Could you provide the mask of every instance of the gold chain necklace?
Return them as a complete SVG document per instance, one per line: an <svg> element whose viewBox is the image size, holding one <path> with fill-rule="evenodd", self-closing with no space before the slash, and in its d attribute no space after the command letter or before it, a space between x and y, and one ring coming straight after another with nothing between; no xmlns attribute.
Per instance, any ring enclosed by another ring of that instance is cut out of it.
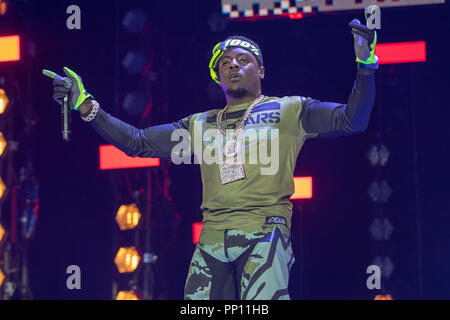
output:
<svg viewBox="0 0 450 320"><path fill-rule="evenodd" d="M244 127L250 115L253 108L259 103L263 100L264 96L260 95L261 96L257 97L249 107L240 122L236 127L236 131L238 131ZM219 131L225 136L227 135L226 134L222 127L222 118L223 114L227 111L228 105L223 108L225 109L220 110L217 115L216 121Z"/></svg>

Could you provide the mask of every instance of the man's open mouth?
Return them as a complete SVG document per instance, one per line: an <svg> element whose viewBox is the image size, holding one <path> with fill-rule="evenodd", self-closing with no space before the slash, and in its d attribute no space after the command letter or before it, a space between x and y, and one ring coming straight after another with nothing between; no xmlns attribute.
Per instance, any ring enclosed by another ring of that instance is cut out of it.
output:
<svg viewBox="0 0 450 320"><path fill-rule="evenodd" d="M229 80L238 80L243 77L239 74L237 73L233 74L232 73L229 77Z"/></svg>

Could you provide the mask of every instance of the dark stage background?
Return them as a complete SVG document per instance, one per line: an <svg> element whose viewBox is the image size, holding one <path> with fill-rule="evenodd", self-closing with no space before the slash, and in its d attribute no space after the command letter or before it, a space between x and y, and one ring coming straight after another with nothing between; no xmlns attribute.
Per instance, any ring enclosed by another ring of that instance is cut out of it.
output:
<svg viewBox="0 0 450 320"><path fill-rule="evenodd" d="M98 146L107 143L74 112L72 123L72 141L66 144L61 140L59 107L52 99L51 81L40 74L44 68L63 74L63 66L67 66L82 76L85 86L106 111L141 128L178 120L192 113L224 106L226 102L209 77L208 63L213 45L230 35L239 34L255 40L263 50L266 72L262 93L275 96L294 95L309 96L323 101L346 102L356 76L352 35L347 25L355 16L363 21L363 12L353 11L328 14L320 13L300 20L278 19L250 22L228 22L224 30L212 31L208 22L214 13L220 13L220 1L48 1L30 1L23 5L24 15L16 27L34 42L36 54L32 66L32 105L37 115L38 125L35 139L34 162L40 186L40 211L35 237L30 246L30 284L34 299L110 299L115 268L113 235L116 230L114 215L120 200L117 195L127 189L120 182L121 171L99 171ZM375 104L367 132L343 138L307 141L300 154L295 172L297 176L312 175L314 183L314 199L295 202L292 236L296 261L291 276L290 292L293 299L372 299L377 293L390 293L394 299L450 299L450 231L449 135L448 76L450 15L449 4L402 8L382 8L382 29L378 31L379 43L413 41L427 41L427 62L381 65L376 76L377 91ZM155 211L153 228L155 252L164 247L165 256L156 267L155 299L182 299L184 282L193 249L191 227L193 222L200 221L201 183L199 167L194 165L171 166L169 170L171 180L170 191L175 209L169 213ZM152 37L156 55L155 66L167 66L166 87L155 93L151 116L141 121L126 116L115 101L121 98L116 85L125 79L118 79L116 53L120 44L116 33L126 9L134 7L144 8L152 21L147 34ZM394 265L391 276L383 281L383 290L368 290L366 269L381 252L390 257ZM366 190L377 177L384 177L393 191L388 201L383 207L373 204ZM389 163L380 170L372 167L366 157L369 146L382 141L390 151ZM368 230L374 218L380 215L389 219L394 229L388 241L374 241ZM81 290L69 290L66 286L66 267L74 264L80 266L82 274ZM66 9L71 3L81 7L81 30L68 30ZM131 169L131 181L138 181L146 173L146 169ZM167 92L169 112L162 117L162 93Z"/></svg>

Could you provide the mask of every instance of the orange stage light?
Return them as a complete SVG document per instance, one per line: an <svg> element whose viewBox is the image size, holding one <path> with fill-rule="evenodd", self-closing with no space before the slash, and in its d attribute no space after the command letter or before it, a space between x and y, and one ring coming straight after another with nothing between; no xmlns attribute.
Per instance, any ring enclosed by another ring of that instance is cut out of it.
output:
<svg viewBox="0 0 450 320"><path fill-rule="evenodd" d="M118 251L114 260L119 272L122 273L127 273L132 272L136 270L139 264L140 260L140 256L136 248L137 247L131 246L133 247L121 247Z"/></svg>
<svg viewBox="0 0 450 320"><path fill-rule="evenodd" d="M2 1L0 0L0 16L2 16L6 14L7 10L7 3L4 1Z"/></svg>
<svg viewBox="0 0 450 320"><path fill-rule="evenodd" d="M4 137L2 132L0 132L0 157L1 157L7 145L7 143Z"/></svg>
<svg viewBox="0 0 450 320"><path fill-rule="evenodd" d="M2 199L2 197L3 197L6 190L6 187L1 177L0 178L0 199Z"/></svg>
<svg viewBox="0 0 450 320"><path fill-rule="evenodd" d="M385 295L379 295L375 296L374 300L393 300L392 296L389 294Z"/></svg>
<svg viewBox="0 0 450 320"><path fill-rule="evenodd" d="M16 61L20 60L20 37L17 35L13 35L11 36L4 36L0 37L0 62L12 61Z"/></svg>
<svg viewBox="0 0 450 320"><path fill-rule="evenodd" d="M0 114L3 114L5 111L9 103L9 99L6 93L3 89L0 89Z"/></svg>
<svg viewBox="0 0 450 320"><path fill-rule="evenodd" d="M5 278L5 276L2 270L0 268L0 287L1 287Z"/></svg>
<svg viewBox="0 0 450 320"><path fill-rule="evenodd" d="M121 290L123 291L119 291L115 299L116 300L140 300L134 290Z"/></svg>
<svg viewBox="0 0 450 320"><path fill-rule="evenodd" d="M294 193L290 198L291 200L298 199L311 199L312 197L312 177L294 177L294 183L295 189Z"/></svg>
<svg viewBox="0 0 450 320"><path fill-rule="evenodd" d="M0 222L0 245L1 245L4 239L6 232L2 224Z"/></svg>
<svg viewBox="0 0 450 320"><path fill-rule="evenodd" d="M116 215L115 219L118 225L121 230L127 230L134 229L139 223L141 216L141 214L139 210L136 205L137 204L131 204L129 205L121 205L116 214Z"/></svg>

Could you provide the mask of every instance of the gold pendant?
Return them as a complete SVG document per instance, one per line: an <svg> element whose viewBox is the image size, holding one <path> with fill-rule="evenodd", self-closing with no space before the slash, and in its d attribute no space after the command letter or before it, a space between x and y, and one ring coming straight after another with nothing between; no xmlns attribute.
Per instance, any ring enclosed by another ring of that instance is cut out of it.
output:
<svg viewBox="0 0 450 320"><path fill-rule="evenodd" d="M220 173L221 181L222 184L226 184L234 181L244 179L245 177L244 167L243 164L233 163L219 163L219 169Z"/></svg>
<svg viewBox="0 0 450 320"><path fill-rule="evenodd" d="M243 163L239 163L240 149L240 143L232 136L228 136L225 145L224 149L225 160L221 159L219 166L221 181L222 184L226 184L234 181L244 179L245 175Z"/></svg>

